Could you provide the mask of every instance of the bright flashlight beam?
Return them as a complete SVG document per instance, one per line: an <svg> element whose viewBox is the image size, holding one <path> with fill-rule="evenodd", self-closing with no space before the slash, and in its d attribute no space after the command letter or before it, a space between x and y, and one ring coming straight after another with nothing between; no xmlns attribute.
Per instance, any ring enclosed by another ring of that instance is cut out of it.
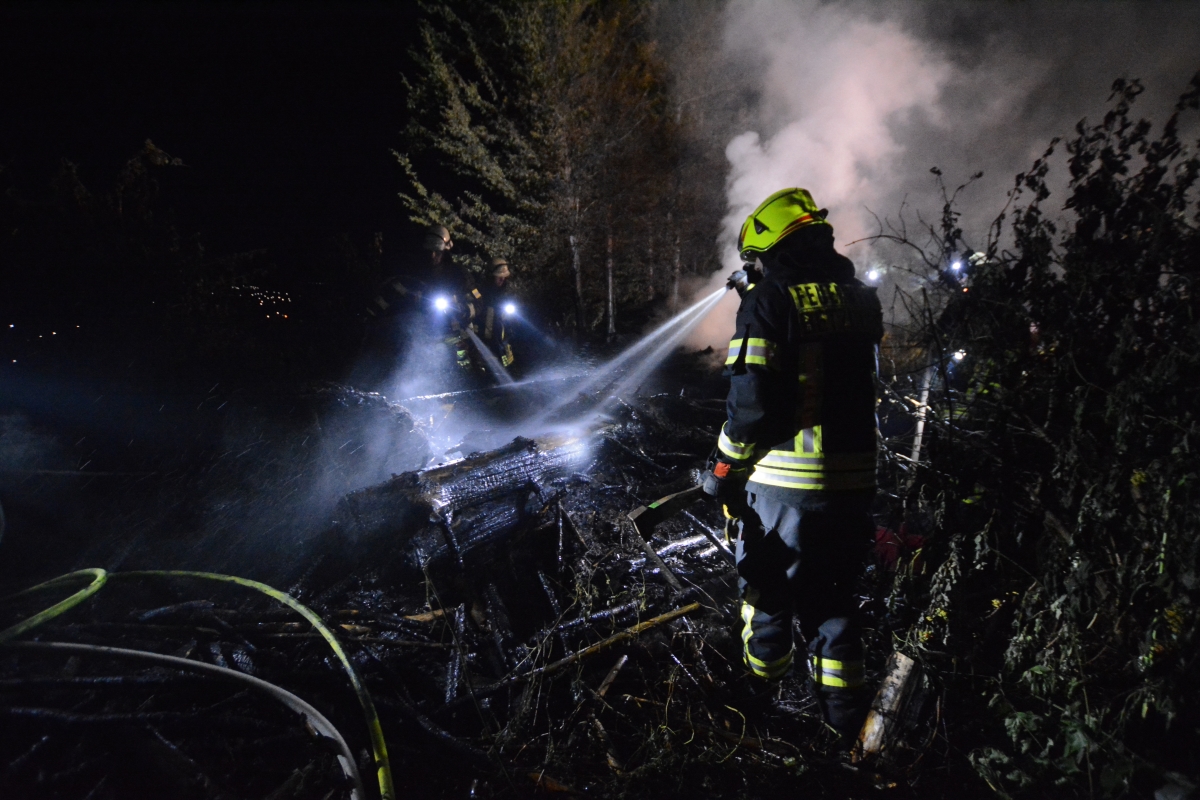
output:
<svg viewBox="0 0 1200 800"><path fill-rule="evenodd" d="M434 301L435 308L440 311L446 311L449 307L449 300L444 297L437 297Z"/></svg>
<svg viewBox="0 0 1200 800"><path fill-rule="evenodd" d="M956 261L951 264L951 269L954 271L958 271L961 269L962 265L960 261Z"/></svg>
<svg viewBox="0 0 1200 800"><path fill-rule="evenodd" d="M514 303L509 302L509 303L504 304L503 309L504 314L511 316L515 314L517 309Z"/></svg>

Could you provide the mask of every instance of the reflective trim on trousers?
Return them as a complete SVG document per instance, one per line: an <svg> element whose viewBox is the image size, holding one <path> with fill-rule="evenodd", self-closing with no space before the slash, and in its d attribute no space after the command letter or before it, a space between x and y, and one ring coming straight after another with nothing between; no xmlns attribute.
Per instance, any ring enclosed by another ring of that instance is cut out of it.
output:
<svg viewBox="0 0 1200 800"><path fill-rule="evenodd" d="M783 656L770 662L764 661L752 655L750 651L750 642L754 634L752 622L756 609L751 605L743 601L741 609L743 624L742 634L744 663L756 676L769 680L778 680L783 678L791 668L794 656L794 646Z"/></svg>
<svg viewBox="0 0 1200 800"><path fill-rule="evenodd" d="M815 684L826 688L843 689L856 689L864 686L864 661L842 661L810 655L809 660L810 673Z"/></svg>

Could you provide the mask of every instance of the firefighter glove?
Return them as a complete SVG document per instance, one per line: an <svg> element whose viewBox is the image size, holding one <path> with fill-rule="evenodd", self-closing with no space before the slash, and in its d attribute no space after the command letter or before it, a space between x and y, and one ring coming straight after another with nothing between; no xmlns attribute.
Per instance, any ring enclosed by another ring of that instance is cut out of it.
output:
<svg viewBox="0 0 1200 800"><path fill-rule="evenodd" d="M744 297L746 293L757 283L763 281L763 276L756 264L747 264L744 268L736 271L731 274L726 284L727 289L731 289L736 291L739 297Z"/></svg>
<svg viewBox="0 0 1200 800"><path fill-rule="evenodd" d="M746 508L746 493L745 488L748 476L748 469L744 467L736 467L728 462L718 460L705 476L702 488L705 493L716 498L724 507L728 516L740 517Z"/></svg>
<svg viewBox="0 0 1200 800"><path fill-rule="evenodd" d="M732 289L736 291L740 297L744 296L750 285L750 279L746 270L738 270L730 275L726 285L727 289Z"/></svg>

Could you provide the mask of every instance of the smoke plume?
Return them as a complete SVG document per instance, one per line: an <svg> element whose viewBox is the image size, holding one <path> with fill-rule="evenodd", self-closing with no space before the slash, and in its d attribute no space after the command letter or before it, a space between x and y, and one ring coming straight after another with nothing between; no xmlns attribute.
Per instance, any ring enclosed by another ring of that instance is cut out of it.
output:
<svg viewBox="0 0 1200 800"><path fill-rule="evenodd" d="M1136 111L1160 125L1199 64L1194 45L1200 38L1200 4L1156 3L872 3L807 0L731 0L719 10L720 25L710 27L715 56L697 66L694 52L683 51L674 63L682 84L722 87L703 101L707 107L693 116L711 128L708 140L725 144L727 213L717 243L725 269L700 291L712 290L739 264L735 248L737 231L748 213L770 193L793 185L808 188L820 205L829 209L839 248L855 261L860 273L889 263L886 251L863 240L903 217L911 233L939 216L942 199L930 168L940 168L951 191L977 171L985 173L959 197L967 243L982 249L990 224L1004 207L1015 176L1046 150L1052 137L1069 137L1080 118L1101 118L1114 78L1140 78L1147 88ZM732 329L733 303L722 303L692 344L724 347ZM1051 209L1061 208L1066 178L1060 157L1051 176Z"/></svg>

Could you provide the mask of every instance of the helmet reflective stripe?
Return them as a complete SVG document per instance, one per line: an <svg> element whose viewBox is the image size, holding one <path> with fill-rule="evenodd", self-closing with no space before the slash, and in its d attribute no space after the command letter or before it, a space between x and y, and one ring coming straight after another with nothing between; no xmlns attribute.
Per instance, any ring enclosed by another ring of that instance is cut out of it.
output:
<svg viewBox="0 0 1200 800"><path fill-rule="evenodd" d="M744 222L739 234L738 248L743 260L752 260L755 254L765 252L796 230L813 225L828 225L824 217L824 212L818 208L810 193L803 188L790 188L774 193L755 209Z"/></svg>
<svg viewBox="0 0 1200 800"><path fill-rule="evenodd" d="M864 661L842 661L810 655L809 661L810 671L815 683L824 688L847 689L855 689L864 685Z"/></svg>

